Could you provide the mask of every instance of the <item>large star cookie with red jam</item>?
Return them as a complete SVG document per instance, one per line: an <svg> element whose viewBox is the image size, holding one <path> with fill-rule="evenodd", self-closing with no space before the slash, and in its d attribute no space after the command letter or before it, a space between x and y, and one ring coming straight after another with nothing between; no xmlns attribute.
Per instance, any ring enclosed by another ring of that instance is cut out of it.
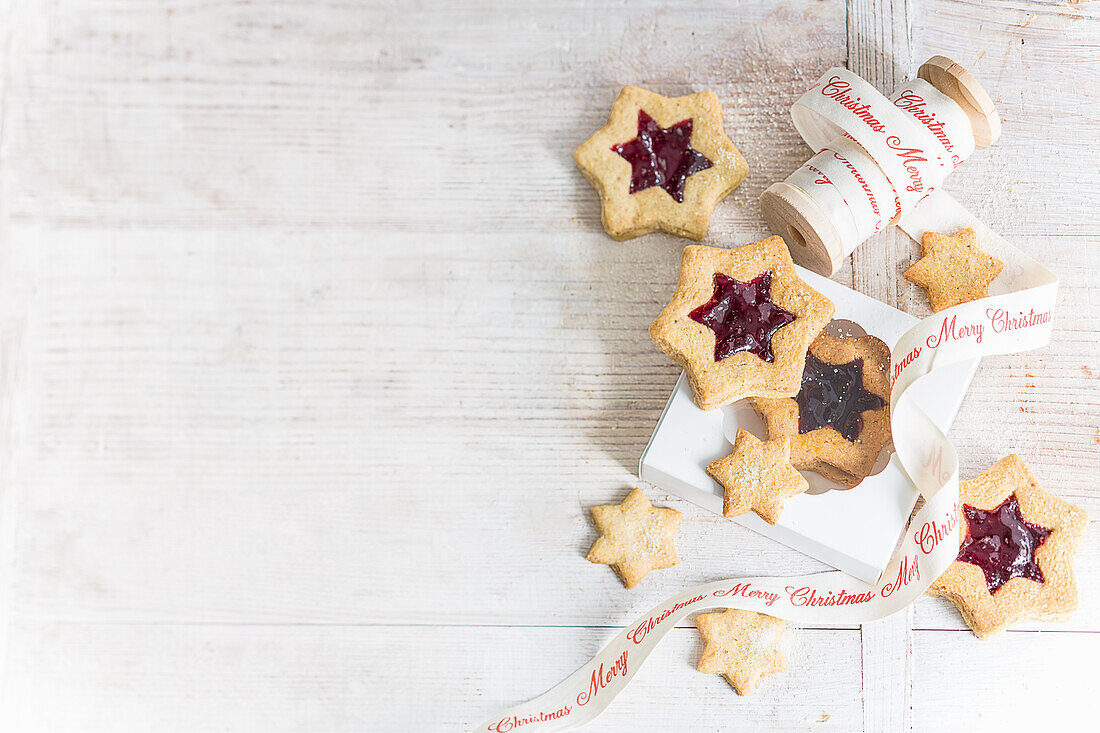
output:
<svg viewBox="0 0 1100 733"><path fill-rule="evenodd" d="M994 464L986 473L960 484L960 548L956 561L929 587L929 595L946 597L957 606L967 624L979 638L988 638L1025 619L1063 620L1077 608L1078 598L1073 563L1088 521L1086 511L1044 492L1021 458L1011 454Z"/></svg>
<svg viewBox="0 0 1100 733"><path fill-rule="evenodd" d="M753 398L750 402L764 421L769 439L788 437L791 444L791 462L797 469L814 471L845 487L854 487L870 473L883 447L890 442L889 397L890 390L889 371L890 352L885 343L872 336L838 337L823 332L809 348L798 394L792 399Z"/></svg>
<svg viewBox="0 0 1100 733"><path fill-rule="evenodd" d="M705 236L713 207L742 181L748 169L744 159L723 131L721 108L715 93L708 91L671 99L634 86L625 86L614 103L608 122L573 153L578 167L601 196L603 226L614 239L622 240L659 230L698 240Z"/></svg>
<svg viewBox="0 0 1100 733"><path fill-rule="evenodd" d="M732 609L719 613L709 613L696 616L695 623L706 644L696 669L702 672L722 674L741 696L747 695L754 691L763 676L787 669L785 657L780 647L781 637L786 625L784 621L774 617L745 610Z"/></svg>
<svg viewBox="0 0 1100 733"><path fill-rule="evenodd" d="M710 410L749 396L792 397L798 392L808 346L832 317L834 309L832 302L809 287L798 276L783 240L775 236L732 250L696 245L684 247L678 287L671 302L649 328L654 343L684 368L700 408Z"/></svg>
<svg viewBox="0 0 1100 733"><path fill-rule="evenodd" d="M592 547L587 558L590 562L610 565L622 578L627 588L632 588L652 570L671 567L678 563L678 556L672 541L680 523L680 512L670 508L654 508L640 489L635 488L619 505L591 506L591 513L600 535Z"/></svg>
<svg viewBox="0 0 1100 733"><path fill-rule="evenodd" d="M974 229L966 228L949 237L932 231L924 233L921 242L921 258L904 272L904 278L925 289L933 311L938 312L953 306L987 296L989 286L1003 270L1003 262L981 250L977 245Z"/></svg>

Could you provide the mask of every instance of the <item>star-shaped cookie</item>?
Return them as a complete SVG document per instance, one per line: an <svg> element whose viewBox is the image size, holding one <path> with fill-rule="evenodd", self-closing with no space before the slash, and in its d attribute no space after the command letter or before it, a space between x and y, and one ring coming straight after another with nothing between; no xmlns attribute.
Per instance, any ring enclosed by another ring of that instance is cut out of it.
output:
<svg viewBox="0 0 1100 733"><path fill-rule="evenodd" d="M884 342L872 336L838 337L822 332L810 346L798 394L792 399L753 398L750 402L765 424L768 438L789 437L791 446L791 462L796 469L814 471L845 487L854 487L872 471L881 450L890 442L889 398L890 392L889 371L890 351Z"/></svg>
<svg viewBox="0 0 1100 733"><path fill-rule="evenodd" d="M946 597L957 606L967 624L980 639L996 635L1013 624L1027 619L1064 620L1078 607L1078 597L1073 563L1088 522L1086 511L1044 492L1024 462L1017 455L1008 455L978 477L960 483L960 550L957 560L929 587L929 595Z"/></svg>
<svg viewBox="0 0 1100 733"><path fill-rule="evenodd" d="M728 518L738 516L752 510L771 526L777 522L786 499L806 491L809 487L807 480L790 464L790 441L786 436L768 441L761 441L749 432L739 428L730 454L709 464L706 472L725 488L723 515Z"/></svg>
<svg viewBox="0 0 1100 733"><path fill-rule="evenodd" d="M573 156L580 170L601 195L603 226L614 239L623 240L660 230L697 240L704 238L714 205L743 181L748 169L744 159L723 131L721 107L715 94L711 90L673 99L633 86L625 86L614 103L607 124L577 148Z"/></svg>
<svg viewBox="0 0 1100 733"><path fill-rule="evenodd" d="M833 316L834 306L830 300L812 289L798 277L786 246L780 237L774 236L732 250L689 244L683 251L678 286L672 300L650 327L650 335L657 346L685 369L698 405L707 411L748 396L793 397L799 390L808 346Z"/></svg>
<svg viewBox="0 0 1100 733"><path fill-rule="evenodd" d="M764 675L787 669L785 658L779 646L781 636L786 626L784 621L778 618L745 610L731 609L723 612L702 614L695 617L695 623L706 644L697 667L701 672L722 674L740 695L750 695Z"/></svg>
<svg viewBox="0 0 1100 733"><path fill-rule="evenodd" d="M1004 266L1002 261L986 253L977 247L974 229L966 228L949 237L932 231L923 234L921 244L921 258L905 271L904 278L925 289L933 311L937 312L959 304L987 296L990 283L1000 274Z"/></svg>
<svg viewBox="0 0 1100 733"><path fill-rule="evenodd" d="M668 568L678 563L678 557L672 539L680 524L680 511L668 508L654 508L640 488L635 488L619 505L591 506L591 512L600 535L586 558L593 563L608 564L621 576L627 588L632 588L653 569Z"/></svg>

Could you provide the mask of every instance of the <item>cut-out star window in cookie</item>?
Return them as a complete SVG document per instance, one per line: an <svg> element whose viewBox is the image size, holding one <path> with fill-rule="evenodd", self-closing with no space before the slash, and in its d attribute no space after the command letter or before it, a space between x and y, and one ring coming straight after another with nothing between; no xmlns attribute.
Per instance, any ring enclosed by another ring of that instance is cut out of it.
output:
<svg viewBox="0 0 1100 733"><path fill-rule="evenodd" d="M593 545L587 557L590 562L610 565L622 578L627 588L632 588L653 569L668 568L678 563L678 557L672 539L680 524L680 511L668 508L654 508L640 489L636 488L619 505L591 506L591 512L600 536Z"/></svg>
<svg viewBox="0 0 1100 733"><path fill-rule="evenodd" d="M776 331L794 320L794 315L774 303L770 297L772 272L767 271L748 283L743 283L720 273L714 275L715 290L711 300L688 314L692 319L709 327L715 334L714 360L719 361L739 351L747 351L770 363L775 361L770 342Z"/></svg>
<svg viewBox="0 0 1100 733"><path fill-rule="evenodd" d="M771 237L733 250L689 244L683 251L678 287L672 300L650 327L650 335L658 347L685 368L698 405L708 411L748 396L793 397L799 390L808 346L831 319L834 309L832 302L806 285L797 275L785 244L780 237Z"/></svg>
<svg viewBox="0 0 1100 733"><path fill-rule="evenodd" d="M738 430L732 452L708 465L707 473L725 488L723 515L729 518L753 511L772 526L778 521L786 500L807 490L809 482L791 465L789 439L785 437L770 441L761 441L746 430Z"/></svg>
<svg viewBox="0 0 1100 733"><path fill-rule="evenodd" d="M722 674L740 695L747 695L754 691L763 676L787 669L786 660L780 648L781 637L786 625L781 619L745 610L731 609L720 613L709 613L696 616L695 623L706 645L696 668L701 672Z"/></svg>
<svg viewBox="0 0 1100 733"><path fill-rule="evenodd" d="M656 186L662 188L679 203L684 202L684 188L689 176L711 167L714 163L690 145L693 128L693 119L685 119L669 128L662 128L643 110L638 110L638 134L632 141L612 146L612 150L627 160L633 166L629 190L631 194Z"/></svg>
<svg viewBox="0 0 1100 733"><path fill-rule="evenodd" d="M905 271L904 278L925 289L933 311L938 312L956 305L987 296L989 286L1003 270L1003 262L978 248L974 229L967 228L949 236L927 231L921 238L921 258Z"/></svg>
<svg viewBox="0 0 1100 733"><path fill-rule="evenodd" d="M864 358L856 358L845 363L833 364L822 361L811 353L807 357L801 389L795 400L799 408L799 434L803 434L825 427L833 427L846 441L853 442L859 438L863 428L862 414L867 411L880 409L886 405L886 399L866 390L864 383Z"/></svg>
<svg viewBox="0 0 1100 733"><path fill-rule="evenodd" d="M960 484L960 550L956 561L932 584L927 593L948 598L957 606L966 622L979 638L988 638L1023 620L1064 620L1079 605L1073 563L1088 521L1086 512L1043 491L1021 458L1012 454L997 462L986 473Z"/></svg>
<svg viewBox="0 0 1100 733"><path fill-rule="evenodd" d="M837 337L822 332L809 347L799 393L792 399L774 399L754 398L750 402L764 422L769 440L788 436L791 444L791 461L796 469L814 471L845 487L857 486L873 469L879 454L890 441L889 400L890 389L889 374L890 352L885 343L873 336Z"/></svg>
<svg viewBox="0 0 1100 733"><path fill-rule="evenodd" d="M603 226L614 239L622 240L659 230L698 240L706 234L713 207L742 181L748 169L742 156L723 131L722 112L716 95L710 90L678 98L669 98L629 85L622 89L612 108L607 124L585 141L573 154L578 167L601 196Z"/></svg>
<svg viewBox="0 0 1100 733"><path fill-rule="evenodd" d="M1009 580L1015 577L1022 577L1041 583L1045 582L1042 572L1035 558L1035 552L1050 535L1051 530L1030 523L1022 518L1017 497L1013 494L999 506L990 511L965 505L963 509L967 530L957 560L978 566L983 572L987 587L992 595Z"/></svg>

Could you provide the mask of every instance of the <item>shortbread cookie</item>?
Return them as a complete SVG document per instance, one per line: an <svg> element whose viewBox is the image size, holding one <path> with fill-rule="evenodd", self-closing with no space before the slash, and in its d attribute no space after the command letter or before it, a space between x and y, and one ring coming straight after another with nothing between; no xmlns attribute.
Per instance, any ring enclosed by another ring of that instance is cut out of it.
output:
<svg viewBox="0 0 1100 733"><path fill-rule="evenodd" d="M814 472L838 485L845 488L853 488L861 483L865 476L858 476L847 472L820 460L809 460L801 470Z"/></svg>
<svg viewBox="0 0 1100 733"><path fill-rule="evenodd" d="M769 439L789 436L791 444L791 462L797 469L814 471L846 487L855 486L870 473L882 448L890 442L889 397L890 390L889 371L890 352L886 344L873 336L837 337L822 332L810 346L802 376L801 389L793 399L770 399L754 398L750 402L764 421Z"/></svg>
<svg viewBox="0 0 1100 733"><path fill-rule="evenodd" d="M748 170L745 160L723 131L721 109L716 95L710 90L672 99L634 86L625 86L614 103L608 122L573 153L577 166L601 196L603 226L614 239L623 240L660 230L699 241L707 231L713 207L742 181Z"/></svg>
<svg viewBox="0 0 1100 733"><path fill-rule="evenodd" d="M728 518L738 516L751 510L772 526L777 522L786 499L806 491L809 487L805 478L790 464L790 438L782 437L768 441L761 441L749 432L739 428L731 454L709 463L707 473L725 488L723 515Z"/></svg>
<svg viewBox="0 0 1100 733"><path fill-rule="evenodd" d="M830 320L834 311L832 302L806 285L798 276L783 239L774 236L732 250L689 244L683 251L678 287L673 299L649 328L654 343L685 369L698 405L707 411L748 396L791 397L798 392L808 346Z"/></svg>
<svg viewBox="0 0 1100 733"><path fill-rule="evenodd" d="M780 640L786 625L782 619L745 610L731 609L723 612L701 614L695 617L695 623L706 644L697 667L701 672L722 674L741 696L752 693L763 676L787 669L786 660L780 648Z"/></svg>
<svg viewBox="0 0 1100 733"><path fill-rule="evenodd" d="M949 237L932 231L923 234L921 244L921 258L905 271L904 278L925 289L932 309L937 312L959 304L987 296L990 283L1002 272L1004 266L1002 261L977 248L974 229L966 228Z"/></svg>
<svg viewBox="0 0 1100 733"><path fill-rule="evenodd" d="M1073 563L1088 522L1087 512L1043 491L1024 462L1017 455L1008 455L978 477L960 483L960 550L956 561L929 587L929 595L946 597L957 606L967 624L980 639L996 635L1013 624L1027 619L1064 620L1078 607L1078 597Z"/></svg>
<svg viewBox="0 0 1100 733"><path fill-rule="evenodd" d="M653 569L668 568L678 563L678 558L672 539L680 524L681 512L668 508L654 508L640 488L635 488L619 505L591 506L591 512L600 536L593 545L587 557L590 562L610 565L622 578L627 588L632 588Z"/></svg>

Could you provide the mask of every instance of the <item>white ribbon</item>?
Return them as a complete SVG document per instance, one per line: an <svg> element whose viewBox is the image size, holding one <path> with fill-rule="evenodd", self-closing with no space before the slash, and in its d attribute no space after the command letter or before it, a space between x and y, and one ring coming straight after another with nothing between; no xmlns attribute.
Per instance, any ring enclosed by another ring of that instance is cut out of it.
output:
<svg viewBox="0 0 1100 733"><path fill-rule="evenodd" d="M836 67L828 72L792 106L792 117L800 133L817 154L786 180L816 201L839 232L845 257L867 238L890 224L895 224L940 186L947 175L974 151L975 143L969 117L956 103L923 80L915 78L896 92L889 100L855 74Z"/></svg>
<svg viewBox="0 0 1100 733"><path fill-rule="evenodd" d="M1004 271L990 287L990 297L958 305L921 321L901 337L892 349L891 427L898 460L926 501L908 525L897 552L878 582L870 585L838 571L795 577L753 577L722 580L692 588L658 604L621 632L590 661L545 694L494 716L478 731L557 731L578 728L595 719L624 688L659 641L687 615L716 607L746 609L809 624L857 624L884 617L907 607L955 560L958 549L958 459L951 444L910 395L910 387L931 371L966 359L1038 348L1049 342L1058 282L1052 273L994 233L943 192L932 193L946 175L975 149L968 119L956 104L924 82L916 79L889 99L847 69L831 69L795 105L791 113L801 134L818 153L789 179L822 204L853 249L865 237L893 221L917 241L925 231L952 233L961 228L974 227L980 247L1005 262Z"/></svg>

